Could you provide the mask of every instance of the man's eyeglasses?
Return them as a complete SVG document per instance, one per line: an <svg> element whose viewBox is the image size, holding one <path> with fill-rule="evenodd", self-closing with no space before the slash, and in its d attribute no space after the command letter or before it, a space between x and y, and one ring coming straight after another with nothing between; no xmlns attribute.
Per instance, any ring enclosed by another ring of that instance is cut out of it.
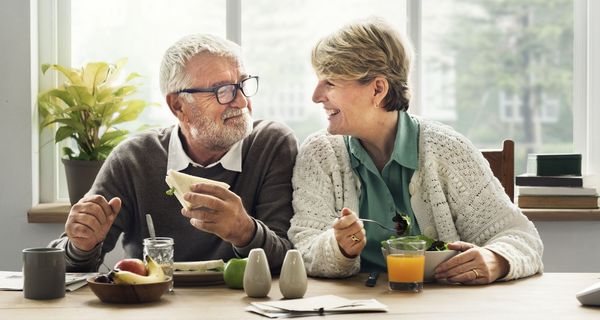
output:
<svg viewBox="0 0 600 320"><path fill-rule="evenodd" d="M251 76L243 80L238 83L221 85L210 88L193 88L183 89L176 92L179 93L204 93L209 92L214 94L217 99L218 103L223 104L227 104L232 102L236 97L238 89L240 90L245 97L250 97L256 94L258 90L258 76Z"/></svg>

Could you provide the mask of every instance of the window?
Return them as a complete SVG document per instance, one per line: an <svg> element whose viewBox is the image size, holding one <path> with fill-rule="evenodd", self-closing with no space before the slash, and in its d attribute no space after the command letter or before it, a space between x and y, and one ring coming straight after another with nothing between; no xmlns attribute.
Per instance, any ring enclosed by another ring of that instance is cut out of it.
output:
<svg viewBox="0 0 600 320"><path fill-rule="evenodd" d="M242 41L247 65L262 77L260 93L253 100L255 118L266 118L284 122L294 130L300 143L311 133L326 127L326 118L321 107L313 103L311 99L317 80L310 63L310 55L312 47L318 39L350 21L375 15L385 18L399 28L405 31L406 1L384 0L367 1L361 0L334 0L330 1L308 0L276 1L268 0L256 0L242 3Z"/></svg>
<svg viewBox="0 0 600 320"><path fill-rule="evenodd" d="M67 41L66 50L53 60L75 65L94 60L114 61L125 56L129 59L126 72L134 71L143 75L144 86L140 95L146 100L162 103L161 107L148 108L139 121L146 124L163 126L176 121L164 103L159 89L158 70L162 56L167 47L182 36L195 32L212 33L241 40L248 72L261 76L260 92L253 98L255 118L268 118L284 122L294 130L301 142L311 133L325 127L326 118L320 107L310 100L316 81L310 62L310 50L317 39L352 20L373 15L382 16L413 37L417 53L414 105L409 109L414 113L449 124L473 141L478 148L498 148L505 137L516 140L516 174L525 171L526 154L533 152L574 152L574 145L586 145L586 131L573 125L575 119L586 112L586 103L573 104L573 83L578 81L587 83L584 76L574 74L574 38L586 26L574 24L574 12L586 6L580 0L558 0L546 1L524 0L503 1L495 0L404 0L346 0L293 0L287 1L255 0L200 1L178 0L148 2L140 0L121 1L111 0L100 2L54 0L66 8L55 13L40 6L40 16L56 15L59 22L68 21L68 28L57 28L56 42ZM50 158L58 156L55 151L52 157L42 153L41 177L49 181L39 183L44 188L51 188L52 192L41 192L44 202L66 200L67 193L59 174L45 175L44 171L57 172L63 168ZM47 44L48 36L40 35L40 50L54 50ZM242 10L239 17L227 9L225 4L233 4ZM232 26L242 29L238 34L227 29Z"/></svg>
<svg viewBox="0 0 600 320"><path fill-rule="evenodd" d="M225 37L225 1L196 1L176 0L147 2L142 0L131 0L126 1L108 0L104 1L58 1L58 5L69 7L69 11L61 14L69 16L71 24L65 28L70 37L69 51L63 54L70 58L70 65L79 66L91 61L105 61L113 63L122 58L129 58L122 74L136 72L142 75L142 86L138 95L147 101L161 103L160 107L150 107L142 114L137 122L125 124L126 129L134 131L142 124L153 126L164 126L175 123L176 119L165 105L159 86L159 70L162 57L167 48L180 38L190 33L212 33ZM42 182L41 186L55 185L54 190L40 192L43 198L41 202L67 201L68 193L62 165L57 161L52 168L59 172L52 183ZM54 149L53 156L58 157L60 153ZM56 147L52 142L45 147Z"/></svg>
<svg viewBox="0 0 600 320"><path fill-rule="evenodd" d="M525 172L527 154L538 152L573 152L573 108L572 104L573 70L573 0L535 1L528 0L510 1L495 1L455 0L444 1L424 0L422 4L423 105L421 110L424 116L450 124L481 148L499 148L503 139L509 138L515 140L516 174Z"/></svg>

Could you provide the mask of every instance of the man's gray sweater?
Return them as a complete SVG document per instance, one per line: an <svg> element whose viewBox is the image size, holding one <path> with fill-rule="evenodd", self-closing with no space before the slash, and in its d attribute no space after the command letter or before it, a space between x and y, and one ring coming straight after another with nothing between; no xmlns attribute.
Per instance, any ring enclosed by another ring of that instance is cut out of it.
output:
<svg viewBox="0 0 600 320"><path fill-rule="evenodd" d="M114 248L119 235L123 233L123 248L128 257L142 258L143 252L143 239L149 237L145 214L152 215L157 236L172 237L175 243L174 261L191 261L221 259L228 260L234 257L246 257L252 248L263 248L268 258L271 269L276 272L280 267L286 252L292 245L286 237L293 211L291 204L292 196L291 178L297 151L297 142L292 131L283 125L268 121L255 121L252 133L243 141L242 156L242 172L228 171L219 164L209 168L190 166L180 172L224 182L230 185L230 190L240 197L247 212L255 220L256 232L250 243L244 247L234 247L217 236L194 228L186 217L181 214L181 206L176 197L164 194L169 188L165 181L169 141L174 127L150 131L136 136L120 144L107 159L88 194L100 194L108 200L114 197L122 198L122 208L104 241L89 252L80 251L71 244L65 234L51 242L50 246L66 248L67 272L96 271L103 260L105 254Z"/></svg>

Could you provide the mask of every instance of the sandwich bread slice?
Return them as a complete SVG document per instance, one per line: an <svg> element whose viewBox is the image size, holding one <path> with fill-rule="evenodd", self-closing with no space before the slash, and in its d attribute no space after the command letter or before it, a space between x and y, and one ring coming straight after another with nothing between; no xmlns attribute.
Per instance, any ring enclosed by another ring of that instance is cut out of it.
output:
<svg viewBox="0 0 600 320"><path fill-rule="evenodd" d="M200 183L212 184L220 186L224 188L229 189L229 185L223 182L213 180L190 175L176 171L171 169L167 173L165 180L167 184L171 189L173 193L177 198L184 208L192 209L191 203L183 199L184 194L191 191L191 187L193 184Z"/></svg>
<svg viewBox="0 0 600 320"><path fill-rule="evenodd" d="M218 271L223 271L225 264L221 258L217 260L200 261L180 262L174 262L173 265L174 270L185 271L207 271L211 270Z"/></svg>

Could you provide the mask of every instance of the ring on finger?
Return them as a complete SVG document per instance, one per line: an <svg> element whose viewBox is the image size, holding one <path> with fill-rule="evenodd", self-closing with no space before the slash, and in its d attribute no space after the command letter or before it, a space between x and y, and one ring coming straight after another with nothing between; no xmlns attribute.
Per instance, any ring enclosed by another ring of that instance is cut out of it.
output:
<svg viewBox="0 0 600 320"><path fill-rule="evenodd" d="M479 277L479 275L476 269L475 270L474 268L470 270L475 274L475 279L478 279Z"/></svg>
<svg viewBox="0 0 600 320"><path fill-rule="evenodd" d="M351 234L353 235L350 235L351 240L355 242L359 242L360 240L357 236L356 238L356 234Z"/></svg>

